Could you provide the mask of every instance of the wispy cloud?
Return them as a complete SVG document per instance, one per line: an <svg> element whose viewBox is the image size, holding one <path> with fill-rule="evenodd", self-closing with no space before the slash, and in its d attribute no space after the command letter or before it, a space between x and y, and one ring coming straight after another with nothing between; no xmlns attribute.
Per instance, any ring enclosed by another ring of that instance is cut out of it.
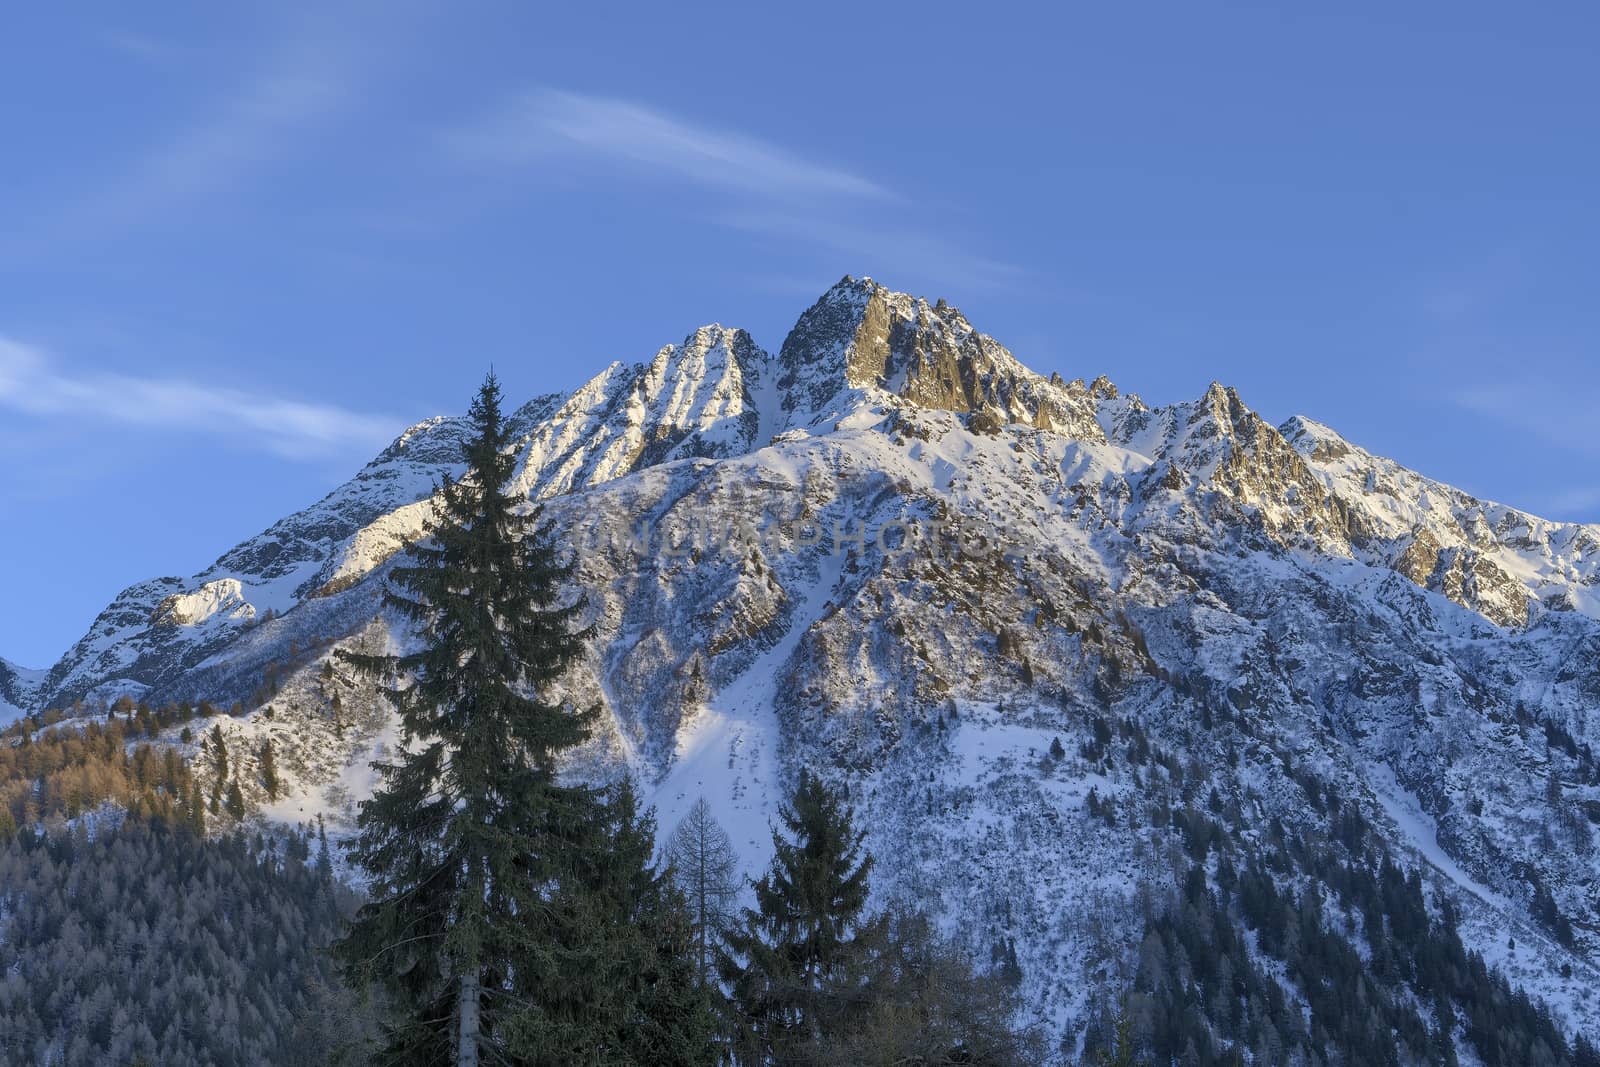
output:
<svg viewBox="0 0 1600 1067"><path fill-rule="evenodd" d="M198 198L229 192L291 153L306 136L344 110L352 100L369 48L352 37L353 29L321 17L283 28L278 38L255 56L240 58L238 76L228 84L209 88L208 103L186 122L150 136L144 146L126 158L100 161L94 183L73 192L68 190L11 237L6 250L12 259L32 256L81 242L94 242L132 227L163 226L192 210ZM177 77L198 53L164 40L114 33L102 36L106 45L160 70L162 77Z"/></svg>
<svg viewBox="0 0 1600 1067"><path fill-rule="evenodd" d="M926 223L927 215L910 198L871 177L839 165L810 158L766 139L707 125L633 101L543 88L522 93L481 120L449 135L447 142L457 157L481 165L518 167L559 159L605 167L639 181L669 180L718 194L711 223L758 238L771 238L791 247L823 250L835 266L822 273L835 273L839 259L855 273L890 272L933 279L961 288L992 287L1015 282L1023 273L1017 266L974 254ZM703 218L703 210L686 205L686 217Z"/></svg>
<svg viewBox="0 0 1600 1067"><path fill-rule="evenodd" d="M36 418L89 419L171 433L219 438L239 447L258 447L291 459L308 460L349 451L369 450L387 443L396 435L402 421L331 406L270 397L188 381L100 373L74 374L63 372L39 348L0 336L0 406Z"/></svg>
<svg viewBox="0 0 1600 1067"><path fill-rule="evenodd" d="M1600 406L1600 394L1591 389L1561 386L1548 382L1531 381L1522 383L1470 387L1454 391L1448 397L1457 407L1506 426L1572 457L1600 458L1600 432L1596 428L1594 413ZM1600 487L1577 485L1548 492L1536 505L1542 514L1571 521L1594 522L1600 510ZM1548 471L1583 471L1587 464L1567 462L1547 465Z"/></svg>
<svg viewBox="0 0 1600 1067"><path fill-rule="evenodd" d="M212 192L238 182L253 171L281 156L305 129L335 113L345 102L349 88L344 57L334 42L308 36L282 48L227 93L209 116L153 145L111 184L79 208L81 215L99 226L124 223L179 206L195 195Z"/></svg>
<svg viewBox="0 0 1600 1067"><path fill-rule="evenodd" d="M1473 386L1456 390L1449 395L1451 402L1463 409L1520 430L1549 444L1587 455L1600 455L1600 431L1596 430L1595 411L1600 409L1600 395L1591 390L1546 382L1526 381L1521 383Z"/></svg>
<svg viewBox="0 0 1600 1067"><path fill-rule="evenodd" d="M486 161L523 163L565 152L596 156L707 186L736 189L769 197L818 196L884 199L891 195L878 183L847 170L803 158L761 139L696 124L629 101L548 89L525 92L481 122L451 136L456 149L468 157Z"/></svg>

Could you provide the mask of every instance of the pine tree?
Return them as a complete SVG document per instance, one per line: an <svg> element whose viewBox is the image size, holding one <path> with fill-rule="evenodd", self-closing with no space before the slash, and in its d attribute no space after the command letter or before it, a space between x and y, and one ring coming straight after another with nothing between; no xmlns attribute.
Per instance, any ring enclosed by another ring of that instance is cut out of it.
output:
<svg viewBox="0 0 1600 1067"><path fill-rule="evenodd" d="M270 800L277 800L279 782L272 739L263 740L259 755L261 780Z"/></svg>
<svg viewBox="0 0 1600 1067"><path fill-rule="evenodd" d="M853 828L853 811L819 779L803 770L795 793L780 815L782 830L773 831L775 854L768 872L755 885L757 909L745 909L741 925L727 935L728 950L720 956L719 971L730 989L739 1027L734 1049L741 1062L758 1063L800 1055L795 1050L818 1047L841 999L841 982L858 954L872 858L861 849L864 835Z"/></svg>
<svg viewBox="0 0 1600 1067"><path fill-rule="evenodd" d="M647 1064L677 1067L717 1063L716 1026L711 990L701 984L694 969L687 909L664 871L653 868L654 830L652 817L639 814L633 784L625 780L611 790L587 840L579 841L571 853L574 876L547 904L572 920L547 926L547 939L527 967L529 977L514 984L514 991L529 1007L508 1020L506 1046L518 1063L622 1065Z"/></svg>
<svg viewBox="0 0 1600 1067"><path fill-rule="evenodd" d="M574 713L544 696L579 654L585 635L572 629L580 605L560 603L561 584L570 577L536 508L525 514L510 488L514 465L497 382L490 374L470 409L473 434L463 445L464 476L444 481L425 537L393 573L385 604L413 624L421 642L420 650L401 656L345 655L356 670L386 680L385 693L400 715L403 744L394 763L377 764L379 786L361 810L353 856L371 875L370 897L339 949L350 967L381 977L393 992L404 1020L390 1033L389 1058L404 1063L504 1061L502 1025L511 1016L582 1026L583 1012L559 1001L578 974L571 926L578 921L567 857L593 842L601 802L593 790L557 781L558 758L585 738L596 709Z"/></svg>
<svg viewBox="0 0 1600 1067"><path fill-rule="evenodd" d="M234 780L230 784L226 794L225 807L230 816L236 821L242 820L246 813L245 802L238 781Z"/></svg>
<svg viewBox="0 0 1600 1067"><path fill-rule="evenodd" d="M319 844L316 860L316 870L319 877L326 882L331 882L333 870L331 853L325 827L323 815L319 812L317 816L317 835Z"/></svg>
<svg viewBox="0 0 1600 1067"><path fill-rule="evenodd" d="M716 947L735 918L739 887L737 854L727 833L716 820L704 797L698 799L668 840L665 855L675 882L688 903L697 972L702 982L709 981Z"/></svg>

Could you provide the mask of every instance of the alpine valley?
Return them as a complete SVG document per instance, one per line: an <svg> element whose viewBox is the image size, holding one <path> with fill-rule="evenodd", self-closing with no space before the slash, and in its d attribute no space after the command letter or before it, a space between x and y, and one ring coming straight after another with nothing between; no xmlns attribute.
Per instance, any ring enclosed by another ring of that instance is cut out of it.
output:
<svg viewBox="0 0 1600 1067"><path fill-rule="evenodd" d="M804 312L775 353L739 329L705 325L641 364L614 363L572 394L539 396L514 412L518 481L571 553L593 636L561 695L604 714L570 774L604 779L631 771L665 836L702 796L732 836L745 874L758 875L771 857L770 820L801 767L848 793L874 859L874 899L912 902L980 958L1015 975L1030 1024L1073 1061L1108 1008L1139 994L1225 1026L1243 1012L1162 922L1212 889L1235 902L1240 971L1254 967L1281 993L1291 1029L1323 1012L1324 981L1297 962L1297 944L1326 937L1357 966L1376 1026L1414 1016L1465 1063L1499 1062L1462 990L1474 980L1573 1039L1600 1037L1600 762L1600 526L1554 523L1429 480L1303 417L1272 426L1220 383L1192 401L1154 408L1101 377L1088 382L1036 375L954 309L847 276ZM404 648L413 638L382 603L386 573L423 528L439 478L456 472L465 419L443 416L412 426L343 486L187 577L158 577L124 589L56 665L37 673L0 661L0 720L101 721L117 701L201 707L201 716L154 731L203 784L219 770L200 742L221 728L249 822L290 827L318 820L341 839L373 784L368 764L397 743L393 712L335 653ZM1457 935L1478 978L1443 984L1405 942L1404 918ZM1293 903L1286 932L1260 901L1259 882ZM270 795L255 756L269 738L277 761Z"/></svg>

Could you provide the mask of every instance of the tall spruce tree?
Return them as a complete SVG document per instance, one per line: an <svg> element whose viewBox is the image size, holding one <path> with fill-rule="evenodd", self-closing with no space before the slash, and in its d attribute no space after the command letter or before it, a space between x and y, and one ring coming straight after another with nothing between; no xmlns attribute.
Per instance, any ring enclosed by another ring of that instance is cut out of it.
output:
<svg viewBox="0 0 1600 1067"><path fill-rule="evenodd" d="M473 432L462 448L466 473L441 485L435 514L404 564L395 568L384 603L414 625L419 647L401 656L346 656L357 670L380 677L401 721L402 743L392 762L376 765L379 786L361 810L354 858L371 874L370 898L339 947L347 966L390 987L402 1016L388 1034L387 1062L411 1064L528 1062L505 1047L505 1021L556 1005L540 1024L563 1019L583 1026L586 1006L561 1003L557 996L583 954L575 928L583 916L570 857L596 845L596 827L604 823L603 798L592 788L562 783L556 773L561 754L584 740L596 710L573 711L545 696L579 653L585 634L573 630L579 605L561 602L561 585L571 574L554 547L550 528L509 489L514 465L497 380L490 374L469 409Z"/></svg>
<svg viewBox="0 0 1600 1067"><path fill-rule="evenodd" d="M773 830L775 854L767 873L754 885L757 909L745 909L741 924L727 935L727 949L719 957L719 970L729 989L734 1020L733 1051L738 1063L812 1063L833 1020L843 1011L850 996L849 981L859 957L872 858L862 849L864 835L853 827L853 812L839 795L806 770L802 772L792 799L780 812L781 829Z"/></svg>
<svg viewBox="0 0 1600 1067"><path fill-rule="evenodd" d="M564 920L547 926L540 952L528 958L514 989L524 1007L508 1020L507 1047L520 1063L630 1067L647 1064L663 1067L708 1067L718 1061L713 994L696 976L687 908L665 872L653 867L654 829L652 817L639 813L632 783L626 779L610 789L590 840L570 852L575 879L547 904Z"/></svg>

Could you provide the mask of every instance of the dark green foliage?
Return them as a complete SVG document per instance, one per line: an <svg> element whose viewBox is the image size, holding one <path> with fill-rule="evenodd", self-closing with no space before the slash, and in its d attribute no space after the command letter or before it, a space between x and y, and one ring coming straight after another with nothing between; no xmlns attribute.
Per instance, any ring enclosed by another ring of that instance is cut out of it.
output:
<svg viewBox="0 0 1600 1067"><path fill-rule="evenodd" d="M857 952L840 987L844 993L828 1016L820 1038L794 1058L808 1063L870 1065L874 1067L961 1065L993 1067L1030 1067L1043 1061L1043 1044L1035 1032L1016 1029L1015 1020L1022 1006L1013 984L1002 973L978 974L966 952L940 935L925 915L896 910L862 928Z"/></svg>
<svg viewBox="0 0 1600 1067"><path fill-rule="evenodd" d="M843 993L841 986L859 950L856 941L864 916L872 858L862 850L863 835L854 829L852 810L818 778L803 770L794 795L779 815L783 832L774 832L775 854L768 872L755 884L756 909L746 909L741 924L727 936L728 949L719 967L732 995L732 1006L740 1032L735 1042L744 1062L759 1062L763 1052L783 1056L817 1040Z"/></svg>
<svg viewBox="0 0 1600 1067"><path fill-rule="evenodd" d="M239 784L236 779L229 786L226 792L225 810L236 822L242 820L246 813L245 801Z"/></svg>
<svg viewBox="0 0 1600 1067"><path fill-rule="evenodd" d="M276 800L280 782L276 766L275 754L272 742L270 737L262 742L259 754L260 776L263 787L271 800Z"/></svg>
<svg viewBox="0 0 1600 1067"><path fill-rule="evenodd" d="M215 724L210 737L210 746L209 750L213 764L214 782L217 787L229 777L229 755L226 743L220 724Z"/></svg>
<svg viewBox="0 0 1600 1067"><path fill-rule="evenodd" d="M1562 913L1546 887L1538 880L1536 875L1531 875L1530 880L1534 885L1534 893L1531 909L1533 917L1551 933L1559 943L1571 949L1575 941L1574 933L1570 920Z"/></svg>
<svg viewBox="0 0 1600 1067"><path fill-rule="evenodd" d="M1138 1057L1137 1040L1134 1034L1133 1021L1123 1006L1103 1021L1107 1036L1105 1041L1090 1061L1094 1067L1141 1067L1145 1062Z"/></svg>
<svg viewBox="0 0 1600 1067"><path fill-rule="evenodd" d="M716 1022L711 992L698 981L692 957L691 931L683 901L663 871L651 867L655 831L650 817L639 815L632 783L624 782L610 791L585 839L571 852L571 875L548 904L557 921L544 924L545 942L530 947L516 963L522 973L511 985L523 1008L508 1015L504 1044L515 1062L546 1064L640 1064L685 1065L714 1063Z"/></svg>
<svg viewBox="0 0 1600 1067"><path fill-rule="evenodd" d="M464 449L465 476L445 483L427 537L393 573L386 604L413 624L421 641L418 651L397 657L347 657L358 669L380 677L400 715L404 747L398 762L378 765L379 787L361 811L355 858L372 875L372 897L339 949L354 973L374 975L391 988L402 1012L389 1037L387 1057L397 1063L449 1063L459 1047L477 1048L479 1062L545 1064L703 1063L712 1060L710 1010L685 954L687 932L680 900L651 866L654 826L637 814L631 786L605 791L563 783L556 774L562 754L583 740L597 710L574 711L544 697L578 655L586 634L573 630L579 605L559 603L571 567L559 561L549 528L508 491L514 464L492 375L471 407L475 433Z"/></svg>
<svg viewBox="0 0 1600 1067"><path fill-rule="evenodd" d="M563 861L592 831L600 801L591 789L558 783L555 766L561 753L583 740L594 712L576 712L541 698L579 653L581 636L572 630L578 606L558 604L561 583L571 574L555 553L549 530L508 491L514 460L501 416L499 387L491 374L470 409L475 433L463 448L466 475L441 485L439 508L405 562L394 570L385 604L413 624L422 640L419 650L402 656L346 656L358 669L387 681L386 693L400 714L404 748L398 762L377 765L380 785L362 808L354 857L372 876L370 901L339 948L356 974L372 973L391 986L403 1013L391 1036L389 1052L395 1062L437 1063L452 1058L465 1004L469 1030L481 1004L478 1045L494 1053L503 1022L520 1009L507 988L514 970L534 982L560 963L558 948L575 918L548 902L562 892Z"/></svg>
<svg viewBox="0 0 1600 1067"><path fill-rule="evenodd" d="M977 975L966 955L939 936L925 917L907 912L869 918L865 911L872 858L864 853L850 808L817 778L803 771L796 792L781 813L782 831L774 833L775 856L767 873L756 885L757 909L746 909L741 924L730 933L718 967L730 990L731 1052L736 1063L807 1065L1019 1065L1040 1062L1035 1036L1016 1032L1011 1024L1019 1008L1011 984L1001 976Z"/></svg>
<svg viewBox="0 0 1600 1067"><path fill-rule="evenodd" d="M95 836L23 833L0 846L0 1063L51 1063L74 1067L134 1063L233 1065L363 1063L364 1036L373 1030L369 1009L341 987L323 949L340 928L344 896L296 859L296 848L279 857L238 835L205 841L179 830L128 821L115 831L102 827Z"/></svg>

